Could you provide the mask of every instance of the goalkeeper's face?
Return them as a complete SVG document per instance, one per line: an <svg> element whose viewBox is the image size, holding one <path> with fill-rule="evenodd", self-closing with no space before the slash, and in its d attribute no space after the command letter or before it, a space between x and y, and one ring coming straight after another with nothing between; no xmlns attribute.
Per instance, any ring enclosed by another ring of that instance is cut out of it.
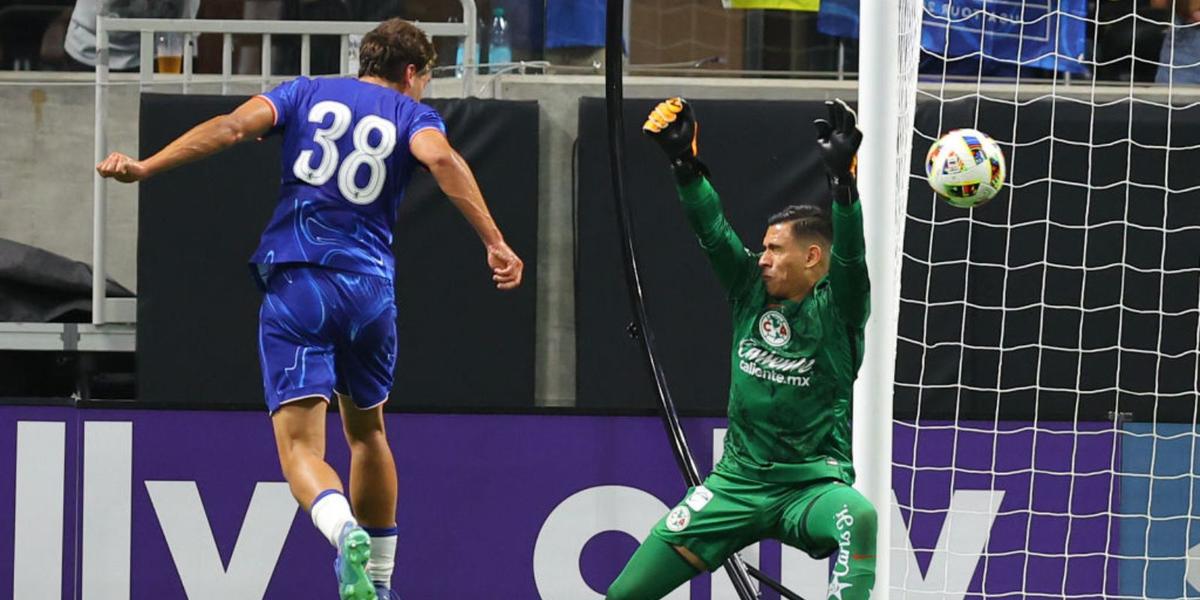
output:
<svg viewBox="0 0 1200 600"><path fill-rule="evenodd" d="M828 245L816 236L797 236L791 221L769 225L763 240L764 250L758 262L768 294L774 298L801 301L828 271Z"/></svg>

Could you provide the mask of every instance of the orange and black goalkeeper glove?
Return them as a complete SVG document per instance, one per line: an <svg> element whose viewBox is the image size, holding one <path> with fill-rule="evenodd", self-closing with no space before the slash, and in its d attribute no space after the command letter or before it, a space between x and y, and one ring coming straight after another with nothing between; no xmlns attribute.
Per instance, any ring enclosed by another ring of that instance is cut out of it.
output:
<svg viewBox="0 0 1200 600"><path fill-rule="evenodd" d="M681 185L693 181L700 176L708 174L708 169L697 159L697 148L698 126L691 108L687 101L677 96L661 102L651 111L642 127L643 133L655 141L667 156L677 180Z"/></svg>

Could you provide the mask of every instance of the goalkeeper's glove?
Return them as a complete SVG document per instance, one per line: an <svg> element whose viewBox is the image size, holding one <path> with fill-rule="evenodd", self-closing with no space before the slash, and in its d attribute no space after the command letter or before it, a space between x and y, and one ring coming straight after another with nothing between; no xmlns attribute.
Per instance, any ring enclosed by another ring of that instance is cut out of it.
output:
<svg viewBox="0 0 1200 600"><path fill-rule="evenodd" d="M643 132L657 143L667 156L678 183L683 185L691 182L702 175L708 175L707 167L697 159L697 149L698 125L688 102L680 97L674 97L661 102L651 111L642 127Z"/></svg>
<svg viewBox="0 0 1200 600"><path fill-rule="evenodd" d="M833 192L834 199L841 204L852 204L858 197L855 181L857 161L856 155L862 140L862 133L856 128L856 114L843 100L825 101L829 114L829 120L819 119L814 121L817 131L817 143Z"/></svg>

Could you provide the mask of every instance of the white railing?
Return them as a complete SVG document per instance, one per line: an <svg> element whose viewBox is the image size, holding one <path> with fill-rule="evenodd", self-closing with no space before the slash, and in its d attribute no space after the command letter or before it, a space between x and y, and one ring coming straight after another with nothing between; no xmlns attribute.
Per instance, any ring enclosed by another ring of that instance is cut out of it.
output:
<svg viewBox="0 0 1200 600"><path fill-rule="evenodd" d="M301 37L300 75L310 75L312 35L337 36L340 40L340 75L349 75L351 55L350 36L365 34L379 24L374 22L155 19L98 17L96 29L97 45L95 88L95 162L103 160L107 154L107 93L109 85L109 34L115 32L138 32L140 36L139 80L143 88L153 83L180 84L185 94L196 80L193 70L194 39L201 34L222 34L221 94L228 94L232 80L233 34L261 36L261 89L265 91L272 81L271 35L297 35ZM106 295L106 243L107 181L96 173L93 177L93 258L92 310L93 323L97 325L118 320L131 321L135 312L120 299L109 299ZM432 37L454 37L463 39L463 57L474 57L477 41L475 0L459 0L463 10L462 23L413 23ZM155 33L183 33L182 74L155 77L154 70ZM474 69L467 68L462 74L463 96L470 95ZM114 312L124 312L120 319L107 318Z"/></svg>

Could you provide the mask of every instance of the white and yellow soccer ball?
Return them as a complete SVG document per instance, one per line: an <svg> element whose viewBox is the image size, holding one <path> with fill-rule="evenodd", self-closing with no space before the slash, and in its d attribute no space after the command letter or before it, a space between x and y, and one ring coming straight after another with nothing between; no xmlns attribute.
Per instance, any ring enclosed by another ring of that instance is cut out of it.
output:
<svg viewBox="0 0 1200 600"><path fill-rule="evenodd" d="M932 189L951 205L963 208L971 208L981 206L996 196L1003 186L1006 173L1005 158L998 144L989 136L977 130L964 128L949 131L940 137L931 147L926 158L926 170L927 180Z"/></svg>

